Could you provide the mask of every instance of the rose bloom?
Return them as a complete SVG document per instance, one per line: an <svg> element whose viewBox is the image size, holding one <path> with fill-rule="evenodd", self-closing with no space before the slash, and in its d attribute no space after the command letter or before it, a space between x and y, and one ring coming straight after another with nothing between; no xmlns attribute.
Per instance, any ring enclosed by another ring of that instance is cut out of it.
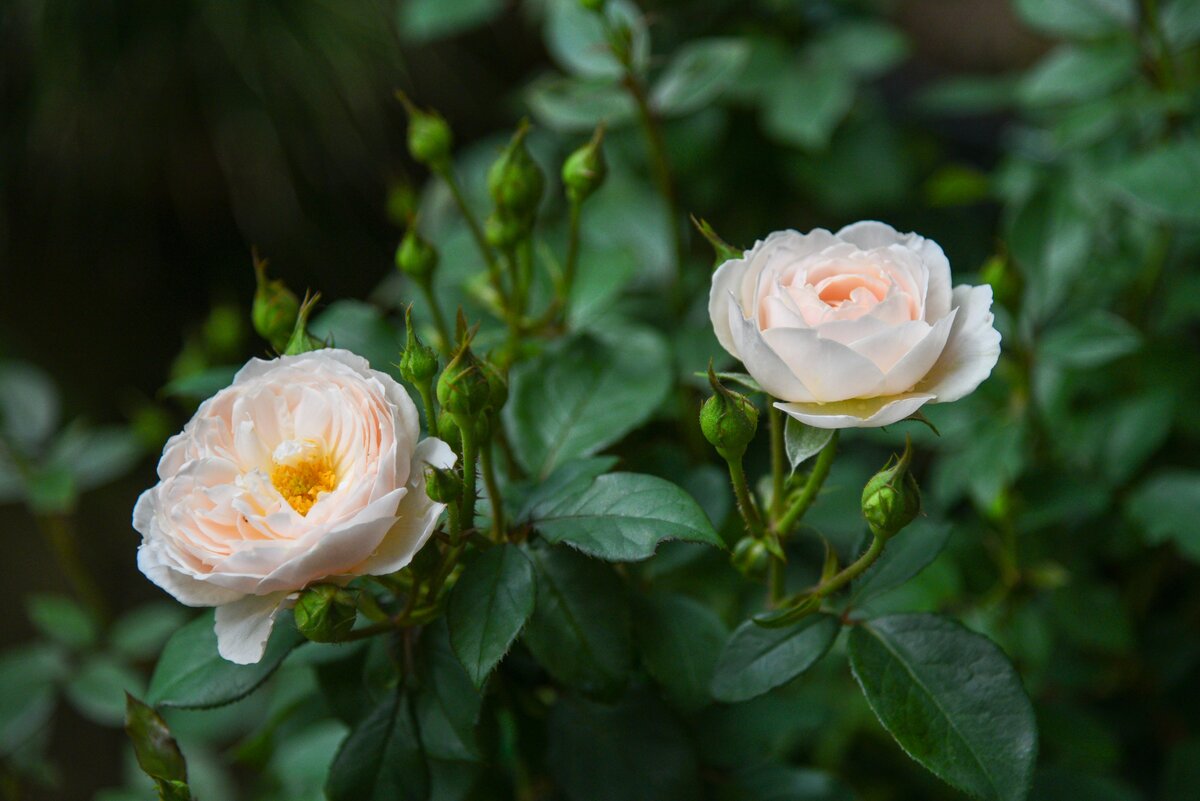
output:
<svg viewBox="0 0 1200 801"><path fill-rule="evenodd" d="M835 233L819 228L805 235L792 230L772 233L738 258L724 262L714 273L708 309L718 340L777 401L776 407L803 423L822 428L875 427L891 424L910 416L926 403L950 402L969 394L988 376L999 358L1000 336L993 326L991 286L960 285L952 289L949 262L937 243L912 233L902 234L884 223L868 221L852 224Z"/></svg>
<svg viewBox="0 0 1200 801"><path fill-rule="evenodd" d="M251 359L229 386L201 405L183 431L168 440L158 467L159 483L141 495L133 512L133 527L144 537L138 551L138 567L152 581L187 606L216 606L215 627L221 656L244 665L260 661L276 615L294 602L299 590L316 581L344 583L354 576L387 574L403 568L428 539L444 506L429 499L424 488L424 466L451 467L456 457L445 443L433 437L420 441L417 409L404 388L386 374L370 369L366 360L345 350L327 349L269 360Z"/></svg>

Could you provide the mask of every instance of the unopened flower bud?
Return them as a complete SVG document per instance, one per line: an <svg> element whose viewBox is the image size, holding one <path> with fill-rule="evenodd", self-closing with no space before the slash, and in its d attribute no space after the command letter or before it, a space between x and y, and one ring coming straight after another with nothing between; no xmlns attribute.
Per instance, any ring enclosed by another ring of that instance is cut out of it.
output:
<svg viewBox="0 0 1200 801"><path fill-rule="evenodd" d="M862 493L862 511L873 534L878 537L890 538L914 520L921 511L921 497L919 488L909 469L912 456L911 441L907 441L904 453L895 464L887 466L868 481Z"/></svg>
<svg viewBox="0 0 1200 801"><path fill-rule="evenodd" d="M403 379L414 385L422 385L436 375L439 365L438 358L434 350L423 343L417 335L412 318L412 306L406 309L405 319L406 331L406 345L397 366L400 374Z"/></svg>
<svg viewBox="0 0 1200 801"><path fill-rule="evenodd" d="M528 121L522 121L509 144L489 169L488 178L488 190L498 211L517 220L528 220L534 216L544 191L545 179L542 171L530 154L525 144L525 139L529 129Z"/></svg>
<svg viewBox="0 0 1200 801"><path fill-rule="evenodd" d="M602 123L595 131L590 141L570 154L564 162L562 169L562 179L568 199L574 203L581 203L603 184L607 173L607 166L601 145L604 134L604 127Z"/></svg>
<svg viewBox="0 0 1200 801"><path fill-rule="evenodd" d="M398 226L406 226L417 213L419 201L416 191L411 184L404 182L399 182L389 186L386 201L386 213L389 221Z"/></svg>
<svg viewBox="0 0 1200 801"><path fill-rule="evenodd" d="M771 557L769 550L763 540L750 537L743 537L735 546L731 559L732 566L749 579L757 581L765 577Z"/></svg>
<svg viewBox="0 0 1200 801"><path fill-rule="evenodd" d="M507 252L512 250L530 230L530 226L527 220L522 220L512 215L497 211L487 217L484 224L485 238L489 245L502 252Z"/></svg>
<svg viewBox="0 0 1200 801"><path fill-rule="evenodd" d="M425 285L431 279L439 260L438 254L431 244L421 237L414 226L410 226L398 247L395 254L395 264L401 272L421 285Z"/></svg>
<svg viewBox="0 0 1200 801"><path fill-rule="evenodd" d="M291 334L283 350L284 355L296 355L324 348L324 343L309 334L307 330L308 319L320 298L320 293L311 296L307 296L299 308Z"/></svg>
<svg viewBox="0 0 1200 801"><path fill-rule="evenodd" d="M426 480L426 491L429 498L436 502L446 504L455 503L461 496L463 487L461 480L453 471L434 467L428 467L425 474Z"/></svg>
<svg viewBox="0 0 1200 801"><path fill-rule="evenodd" d="M451 130L443 117L435 111L420 110L402 93L397 93L397 97L404 106L408 114L409 122L407 138L409 151L414 160L436 170L441 169L449 164L453 141Z"/></svg>
<svg viewBox="0 0 1200 801"><path fill-rule="evenodd" d="M277 350L283 350L286 346L296 321L299 309L299 301L295 294L288 289L281 279L269 280L266 275L267 261L254 258L256 286L252 310L252 322L257 333L265 339Z"/></svg>
<svg viewBox="0 0 1200 801"><path fill-rule="evenodd" d="M333 584L316 584L306 589L301 593L294 609L294 616L297 628L307 639L317 642L334 642L342 640L353 630L357 614L356 592Z"/></svg>
<svg viewBox="0 0 1200 801"><path fill-rule="evenodd" d="M758 411L748 398L725 387L720 383L710 365L709 379L715 394L705 402L700 413L700 426L705 437L725 460L739 460L756 434Z"/></svg>
<svg viewBox="0 0 1200 801"><path fill-rule="evenodd" d="M464 339L459 349L443 370L437 385L437 397L440 404L445 410L456 417L463 416L474 419L488 407L491 397L491 387L483 365L471 350L468 341Z"/></svg>
<svg viewBox="0 0 1200 801"><path fill-rule="evenodd" d="M437 437L446 443L456 452L461 453L462 448L461 439L461 431L456 420L450 413L444 411L438 415L437 424Z"/></svg>
<svg viewBox="0 0 1200 801"><path fill-rule="evenodd" d="M504 375L489 361L482 361L483 367L488 380L489 388L489 405L493 413L499 413L507 401L508 397L508 386Z"/></svg>

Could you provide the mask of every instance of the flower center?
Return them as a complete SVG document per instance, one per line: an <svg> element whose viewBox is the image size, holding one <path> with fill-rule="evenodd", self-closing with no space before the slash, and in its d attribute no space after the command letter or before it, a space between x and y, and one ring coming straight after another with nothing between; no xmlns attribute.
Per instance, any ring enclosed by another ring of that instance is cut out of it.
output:
<svg viewBox="0 0 1200 801"><path fill-rule="evenodd" d="M271 482L290 506L303 516L307 514L323 492L333 491L337 484L337 476L324 449L316 442L309 440L289 440L280 444L273 453L273 463L270 473Z"/></svg>

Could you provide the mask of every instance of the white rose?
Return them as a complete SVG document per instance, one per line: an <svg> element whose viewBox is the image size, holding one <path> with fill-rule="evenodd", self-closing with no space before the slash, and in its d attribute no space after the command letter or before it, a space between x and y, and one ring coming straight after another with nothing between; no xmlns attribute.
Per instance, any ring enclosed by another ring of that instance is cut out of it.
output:
<svg viewBox="0 0 1200 801"><path fill-rule="evenodd" d="M806 424L823 428L876 427L894 423L915 413L923 404L953 401L970 393L988 376L999 358L1000 336L993 326L991 286L951 286L950 265L938 244L912 233L901 234L881 222L866 221L847 226L835 234L820 228L804 235L794 231L774 232L739 258L724 262L713 276L709 312L718 340L778 402L776 407Z"/></svg>
<svg viewBox="0 0 1200 801"><path fill-rule="evenodd" d="M346 581L355 576L387 574L403 568L427 541L444 506L429 499L424 490L424 466L451 467L456 457L444 442L431 438L419 442L418 412L404 388L387 375L370 369L366 360L345 350L327 349L267 361L254 358L238 372L232 384L204 403L181 433L168 440L158 467L159 483L141 495L133 512L133 527L144 536L138 552L138 567L149 579L188 606L216 606L216 632L222 657L244 665L261 659L275 617L295 600L297 591L318 580Z"/></svg>

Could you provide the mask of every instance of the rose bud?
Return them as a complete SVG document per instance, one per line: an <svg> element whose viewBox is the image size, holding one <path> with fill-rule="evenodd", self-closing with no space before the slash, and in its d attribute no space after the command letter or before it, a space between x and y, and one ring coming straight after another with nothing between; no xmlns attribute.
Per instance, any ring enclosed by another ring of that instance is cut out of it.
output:
<svg viewBox="0 0 1200 801"><path fill-rule="evenodd" d="M724 262L713 275L709 303L710 318L718 340L789 416L816 428L884 427L912 416L924 403L952 402L972 392L991 373L1000 355L1000 334L994 329L991 286L952 285L949 261L937 243L913 233L900 233L884 223L868 221L852 224L835 233L819 228L805 235L794 231L774 232L738 257Z"/></svg>
<svg viewBox="0 0 1200 801"><path fill-rule="evenodd" d="M269 280L266 275L267 261L255 258L254 264L256 287L252 309L252 323L257 333L265 339L278 351L285 348L294 326L299 310L299 301L295 294L279 279Z"/></svg>
<svg viewBox="0 0 1200 801"><path fill-rule="evenodd" d="M748 398L725 387L719 382L710 365L708 377L715 393L703 404L700 414L700 426L705 437L714 447L720 455L728 461L739 460L756 434L758 411Z"/></svg>
<svg viewBox="0 0 1200 801"><path fill-rule="evenodd" d="M293 611L297 629L308 639L315 642L336 642L342 640L352 631L357 617L356 592L331 584L314 584L300 594Z"/></svg>
<svg viewBox="0 0 1200 801"><path fill-rule="evenodd" d="M320 292L310 296L306 295L305 299L301 304L290 336L283 350L283 354L291 356L306 353L323 348L325 343L309 334L307 328L308 319L320 298Z"/></svg>
<svg viewBox="0 0 1200 801"><path fill-rule="evenodd" d="M731 558L732 566L749 579L757 581L765 577L771 556L764 540L744 536L735 546Z"/></svg>
<svg viewBox="0 0 1200 801"><path fill-rule="evenodd" d="M489 245L503 252L511 251L528 232L529 226L514 216L497 211L489 215L486 219L484 225L485 238Z"/></svg>
<svg viewBox="0 0 1200 801"><path fill-rule="evenodd" d="M562 179L568 199L573 203L581 203L602 185L607 174L607 166L601 145L604 134L604 127L602 123L596 129L590 141L570 154L564 162L562 169Z"/></svg>
<svg viewBox="0 0 1200 801"><path fill-rule="evenodd" d="M878 537L889 538L899 532L916 518L921 509L921 497L919 488L909 469L912 456L911 442L908 441L903 455L896 463L881 470L867 482L862 494L862 511L873 534Z"/></svg>
<svg viewBox="0 0 1200 801"><path fill-rule="evenodd" d="M461 453L462 449L461 432L457 423L453 416L448 412L444 410L438 415L437 426L437 436L446 443L457 453Z"/></svg>
<svg viewBox="0 0 1200 801"><path fill-rule="evenodd" d="M465 340L442 373L437 384L437 398L442 407L456 418L463 416L474 419L487 408L490 402L492 390L484 366L471 350L468 344Z"/></svg>
<svg viewBox="0 0 1200 801"><path fill-rule="evenodd" d="M397 97L404 106L408 114L409 122L407 137L409 151L414 160L436 171L449 165L453 141L452 133L445 119L438 112L422 110L412 103L406 95L398 92Z"/></svg>
<svg viewBox="0 0 1200 801"><path fill-rule="evenodd" d="M429 497L436 502L444 504L449 504L457 502L461 496L463 487L461 479L451 470L429 467L426 471L426 491Z"/></svg>
<svg viewBox="0 0 1200 801"><path fill-rule="evenodd" d="M412 318L410 305L405 314L406 334L406 344L397 367L402 378L412 384L419 386L432 379L437 372L439 364L438 358L433 349L424 344L417 335Z"/></svg>
<svg viewBox="0 0 1200 801"><path fill-rule="evenodd" d="M426 285L430 281L439 261L438 253L434 247L418 234L415 226L410 226L398 247L395 254L395 263L399 271L421 285Z"/></svg>
<svg viewBox="0 0 1200 801"><path fill-rule="evenodd" d="M544 191L545 180L542 170L533 159L525 145L525 139L529 129L528 121L522 121L508 145L490 168L487 179L489 192L497 209L501 214L522 222L533 219Z"/></svg>

